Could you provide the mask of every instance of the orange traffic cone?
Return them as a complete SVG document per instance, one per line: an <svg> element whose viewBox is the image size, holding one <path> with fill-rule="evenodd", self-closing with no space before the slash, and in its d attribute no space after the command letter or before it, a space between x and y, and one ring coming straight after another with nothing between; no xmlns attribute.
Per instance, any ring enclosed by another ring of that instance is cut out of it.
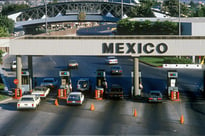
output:
<svg viewBox="0 0 205 136"><path fill-rule="evenodd" d="M137 117L137 112L135 108L134 111L134 117Z"/></svg>
<svg viewBox="0 0 205 136"><path fill-rule="evenodd" d="M55 105L58 106L59 104L58 105L58 100L56 98L55 103Z"/></svg>
<svg viewBox="0 0 205 136"><path fill-rule="evenodd" d="M180 122L182 124L184 124L184 119L183 115L181 115Z"/></svg>
<svg viewBox="0 0 205 136"><path fill-rule="evenodd" d="M90 110L93 111L95 110L94 104L91 104Z"/></svg>

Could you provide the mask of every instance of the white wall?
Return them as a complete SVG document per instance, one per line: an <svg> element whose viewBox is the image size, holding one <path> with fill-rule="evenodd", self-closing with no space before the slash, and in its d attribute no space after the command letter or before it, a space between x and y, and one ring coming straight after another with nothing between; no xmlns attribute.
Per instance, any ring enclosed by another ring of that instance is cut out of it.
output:
<svg viewBox="0 0 205 136"><path fill-rule="evenodd" d="M192 22L192 36L205 36L205 22Z"/></svg>

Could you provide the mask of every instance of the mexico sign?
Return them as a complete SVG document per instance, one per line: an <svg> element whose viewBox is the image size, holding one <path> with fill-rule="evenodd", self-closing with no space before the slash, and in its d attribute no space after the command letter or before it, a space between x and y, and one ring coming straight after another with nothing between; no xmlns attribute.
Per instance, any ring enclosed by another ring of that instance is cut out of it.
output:
<svg viewBox="0 0 205 136"><path fill-rule="evenodd" d="M163 36L153 37L149 36L145 37L141 36L142 37L128 37L124 36L118 37L80 37L74 36L76 37L26 37L19 39L11 40L10 46L10 50L9 54L12 55L65 55L88 56L106 56L110 55L119 56L193 56L205 56L205 37L197 37L187 36L183 37L179 36L167 36L161 37Z"/></svg>

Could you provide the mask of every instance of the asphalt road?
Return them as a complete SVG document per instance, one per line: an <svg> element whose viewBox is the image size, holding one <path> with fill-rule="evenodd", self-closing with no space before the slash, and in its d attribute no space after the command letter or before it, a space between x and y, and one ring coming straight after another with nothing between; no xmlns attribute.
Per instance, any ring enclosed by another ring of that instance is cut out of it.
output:
<svg viewBox="0 0 205 136"><path fill-rule="evenodd" d="M202 84L202 70L178 70L179 73L178 84L180 91L180 102L175 102L168 100L158 104L150 104L143 100L141 101L134 101L130 99L120 100L107 100L97 101L93 99L87 98L85 102L82 106L67 106L64 101L59 101L59 106L55 106L54 103L55 98L50 97L43 101L36 111L16 111L16 100L12 100L2 104L0 104L0 135L81 135L181 135L204 135L205 123L205 102L199 91ZM129 94L130 92L131 79L130 72L133 71L133 62L131 58L127 57L118 57L119 63L122 67L124 71L122 76L114 76L110 75L110 66L104 64L105 57L67 56L41 56L33 58L34 75L38 80L39 85L43 77L54 77L58 78L58 71L66 68L69 59L76 59L79 63L79 70L72 70L72 80L74 88L75 89L77 79L81 77L88 77L92 80L93 88L95 84L96 70L98 68L102 68L106 69L107 77L109 86L113 83L120 83L125 89L125 93ZM155 90L157 89L166 94L167 76L167 69L151 67L144 64L140 64L140 70L142 73L142 79L144 88L143 92L145 94L151 90ZM3 71L5 71L9 85L13 88L13 80L15 77L15 72L10 71L10 62L16 57L12 56L8 56L5 60ZM26 68L27 66L26 62L27 58L23 55L23 67ZM90 106L92 102L95 106L95 111L90 111ZM180 124L180 118L182 114L184 117L184 124ZM137 109L137 117L133 117L133 110Z"/></svg>
<svg viewBox="0 0 205 136"><path fill-rule="evenodd" d="M117 25L115 24L101 24L103 25L93 27L85 28L81 28L78 30L77 30L76 34L79 35L87 35L85 36L94 35L114 35L113 31L112 33L112 28L116 28Z"/></svg>

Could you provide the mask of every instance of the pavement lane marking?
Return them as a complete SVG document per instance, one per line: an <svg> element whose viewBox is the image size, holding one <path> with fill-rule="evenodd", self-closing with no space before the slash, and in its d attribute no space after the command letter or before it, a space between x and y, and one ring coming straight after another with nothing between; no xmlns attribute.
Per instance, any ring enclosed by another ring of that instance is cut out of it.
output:
<svg viewBox="0 0 205 136"><path fill-rule="evenodd" d="M54 65L56 65L56 63L52 57L49 57L49 58Z"/></svg>

